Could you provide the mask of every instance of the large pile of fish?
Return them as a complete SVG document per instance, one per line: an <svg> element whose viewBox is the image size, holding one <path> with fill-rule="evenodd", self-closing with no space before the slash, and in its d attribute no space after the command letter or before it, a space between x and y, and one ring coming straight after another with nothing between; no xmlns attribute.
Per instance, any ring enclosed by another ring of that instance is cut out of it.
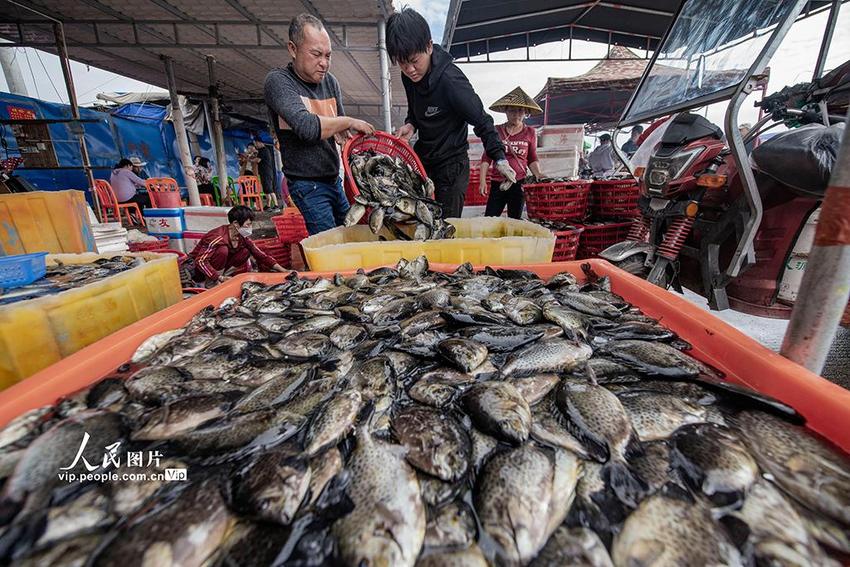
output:
<svg viewBox="0 0 850 567"><path fill-rule="evenodd" d="M369 212L368 222L372 232L377 235L385 225L398 240L424 240L453 238L456 228L442 219L442 206L434 200L434 183L428 178L424 178L402 159L373 151L367 151L352 154L349 161L352 174L359 191L345 219L345 226L355 225ZM413 226L413 231L403 229L402 225Z"/></svg>
<svg viewBox="0 0 850 567"><path fill-rule="evenodd" d="M5 305L55 294L92 283L144 264L144 259L130 256L116 256L108 259L102 258L91 263L81 264L64 264L60 262L48 267L44 277L28 285L5 290L0 287L0 305Z"/></svg>
<svg viewBox="0 0 850 567"><path fill-rule="evenodd" d="M16 565L348 565L352 566L617 565L834 565L826 550L850 553L850 460L799 425L800 417L787 406L731 384L686 352L688 344L612 292L608 279L587 270L585 283L564 272L545 282L520 269L431 273L422 259L351 276L309 281L292 274L279 284L242 283L241 295L202 310L185 327L150 337L118 373L52 407L31 411L0 431L0 471L6 480L0 503L0 556ZM84 484L63 482L56 473L112 466L105 457L126 451L156 452L163 461L113 469L120 473L188 467L187 480L180 482L113 480Z"/></svg>

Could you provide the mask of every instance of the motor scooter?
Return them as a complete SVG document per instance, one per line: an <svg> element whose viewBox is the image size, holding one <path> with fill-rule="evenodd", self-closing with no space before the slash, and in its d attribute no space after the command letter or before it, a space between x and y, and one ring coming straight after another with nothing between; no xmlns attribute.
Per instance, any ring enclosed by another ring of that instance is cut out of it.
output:
<svg viewBox="0 0 850 567"><path fill-rule="evenodd" d="M700 26L691 26L689 37L677 32L677 24L691 17L690 10L705 3L686 0L623 113L619 128L668 115L666 123L654 129L642 144L644 162L632 172L641 180L640 213L626 240L604 250L599 256L661 287L688 288L705 296L713 310L733 309L760 316L788 319L796 292L788 277L790 258L804 258L814 230L807 223L821 203L844 128L842 112L850 95L850 61L826 76L785 89L757 103L764 115L744 137L739 131L737 117L742 101L764 77L764 67L799 12L788 8L781 14L773 13L771 34L744 72L739 61L720 59L729 69L705 59L725 50L741 50L734 35L751 31L742 29L718 39ZM729 100L724 130L692 111L707 103ZM674 52L698 62L670 80L669 66L659 62L657 55ZM747 8L741 0L723 0L720 7L736 14ZM790 129L756 145L766 132L781 124ZM771 28L766 20L752 25ZM664 95L661 86L673 93Z"/></svg>

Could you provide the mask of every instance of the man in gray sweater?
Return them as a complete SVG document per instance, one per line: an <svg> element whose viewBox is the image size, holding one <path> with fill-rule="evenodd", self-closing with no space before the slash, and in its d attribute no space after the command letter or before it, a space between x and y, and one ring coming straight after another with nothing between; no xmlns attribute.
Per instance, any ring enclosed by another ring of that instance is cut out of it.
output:
<svg viewBox="0 0 850 567"><path fill-rule="evenodd" d="M338 82L329 71L332 50L329 36L320 20L308 14L301 14L291 19L288 46L292 61L287 67L274 69L266 77L264 88L265 98L280 141L283 167L291 197L303 216L309 233L313 234L342 225L349 207L339 176L339 154L337 143L350 136L352 131L370 134L374 131L373 126L364 121L345 116Z"/></svg>

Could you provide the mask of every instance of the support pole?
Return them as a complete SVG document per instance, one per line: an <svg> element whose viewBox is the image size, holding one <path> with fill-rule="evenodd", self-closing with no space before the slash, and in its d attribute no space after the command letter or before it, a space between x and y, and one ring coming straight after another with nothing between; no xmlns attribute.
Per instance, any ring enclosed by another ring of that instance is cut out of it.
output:
<svg viewBox="0 0 850 567"><path fill-rule="evenodd" d="M389 58L386 45L386 21L382 18L378 21L379 51L381 78L382 112L384 123L384 131L392 133L391 105L391 80Z"/></svg>
<svg viewBox="0 0 850 567"><path fill-rule="evenodd" d="M23 96L29 96L25 81L16 57L16 47L4 47L0 43L0 62L8 87L10 93Z"/></svg>
<svg viewBox="0 0 850 567"><path fill-rule="evenodd" d="M211 56L206 56L209 79L210 112L212 118L210 127L211 139L215 151L217 175L219 179L219 189L222 202L224 201L224 197L228 194L226 152L225 154L223 131L220 118L219 96L216 78L215 63L215 59Z"/></svg>
<svg viewBox="0 0 850 567"><path fill-rule="evenodd" d="M781 349L781 354L814 372L820 374L836 333L838 325L850 297L850 133L845 129L842 142L823 203L816 231L814 245L810 253L790 322Z"/></svg>
<svg viewBox="0 0 850 567"><path fill-rule="evenodd" d="M279 142L274 124L271 121L272 117L270 112L269 121L269 131L272 141L272 147L275 165L275 184L277 181L277 173L282 171L282 156L278 148ZM278 187L282 196L282 187Z"/></svg>
<svg viewBox="0 0 850 567"><path fill-rule="evenodd" d="M188 138L179 101L174 73L173 61L170 57L162 56L165 65L172 110L172 122L178 144L179 152L188 194L190 206L201 206L197 184L195 179Z"/></svg>
<svg viewBox="0 0 850 567"><path fill-rule="evenodd" d="M823 73L828 52L831 44L839 13L841 0L833 0L830 11L824 35L820 47L815 69L813 75L813 81L820 79Z"/></svg>
<svg viewBox="0 0 850 567"><path fill-rule="evenodd" d="M80 114L65 40L64 31L61 23L54 23L53 28L57 51L60 61L69 101L72 119L79 122L71 123L72 132L77 135L82 163L84 169L96 216L100 219L100 209L96 193L94 189L94 178L89 155L85 139L85 132L83 124L80 120Z"/></svg>

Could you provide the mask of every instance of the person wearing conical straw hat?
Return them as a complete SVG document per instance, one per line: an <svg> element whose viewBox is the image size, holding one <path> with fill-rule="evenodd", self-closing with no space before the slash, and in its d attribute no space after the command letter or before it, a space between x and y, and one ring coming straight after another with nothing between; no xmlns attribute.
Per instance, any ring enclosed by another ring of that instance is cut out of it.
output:
<svg viewBox="0 0 850 567"><path fill-rule="evenodd" d="M520 219L524 205L524 196L522 188L522 182L529 168L536 178L544 177L541 173L537 156L537 141L535 129L524 124L524 119L530 114L542 114L542 110L533 99L520 88L517 87L491 105L490 110L507 114L507 122L495 127L505 147L507 159L516 176L516 181L507 180L498 170L493 172L490 186L487 185L487 174L491 161L487 154L482 155L480 167L480 181L479 190L482 195L489 195L484 216L501 216L507 204L509 218Z"/></svg>

